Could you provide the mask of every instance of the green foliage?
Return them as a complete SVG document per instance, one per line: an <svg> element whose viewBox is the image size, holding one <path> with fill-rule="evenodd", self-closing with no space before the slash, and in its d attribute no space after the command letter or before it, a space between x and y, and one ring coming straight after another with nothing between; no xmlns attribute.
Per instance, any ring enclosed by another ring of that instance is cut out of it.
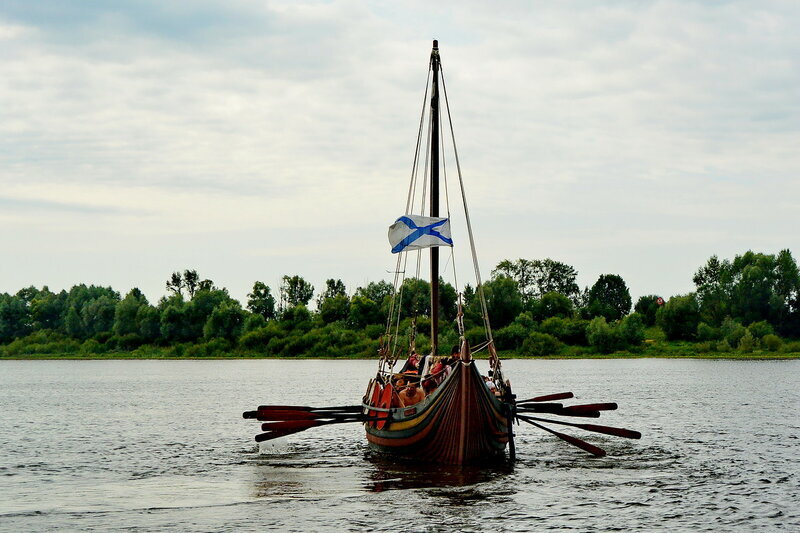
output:
<svg viewBox="0 0 800 533"><path fill-rule="evenodd" d="M760 322L755 322L749 325L747 329L752 334L755 339L760 339L769 334L774 334L774 329L768 322L764 321L758 321Z"/></svg>
<svg viewBox="0 0 800 533"><path fill-rule="evenodd" d="M629 291L624 281L620 276L613 274L605 274L599 276L598 280L592 287L589 292L588 300L588 307L589 315L593 317L602 316L608 321L618 320L629 313L631 308L631 299Z"/></svg>
<svg viewBox="0 0 800 533"><path fill-rule="evenodd" d="M715 328L709 325L704 322L702 322L697 325L696 338L700 341L716 341L722 339L722 333L719 328Z"/></svg>
<svg viewBox="0 0 800 533"><path fill-rule="evenodd" d="M134 288L127 294L125 298L116 305L114 315L113 331L118 336L138 333L139 327L137 317L140 307L147 305L147 301L144 296L138 289Z"/></svg>
<svg viewBox="0 0 800 533"><path fill-rule="evenodd" d="M778 351L781 347L783 343L781 338L774 334L765 334L761 340L761 344L769 351L774 352Z"/></svg>
<svg viewBox="0 0 800 533"><path fill-rule="evenodd" d="M725 340L730 346L734 347L738 346L740 341L747 331L747 329L736 320L726 316L720 328L720 332Z"/></svg>
<svg viewBox="0 0 800 533"><path fill-rule="evenodd" d="M712 324L720 324L727 315L744 323L767 321L784 334L795 336L800 334L800 271L789 250L782 250L777 256L749 251L735 257L732 261L726 260L720 261L717 256L712 256L705 265L696 272L694 278L704 320Z"/></svg>
<svg viewBox="0 0 800 533"><path fill-rule="evenodd" d="M483 285L483 291L486 299L487 307L492 326L498 329L504 327L512 322L522 310L522 299L516 281L509 277L503 276L498 276ZM482 314L479 297L473 297L465 312L473 324L482 324Z"/></svg>
<svg viewBox="0 0 800 533"><path fill-rule="evenodd" d="M67 292L62 290L59 294L52 293L46 286L31 299L29 307L34 330L40 330L49 329L64 332L64 320L66 313Z"/></svg>
<svg viewBox="0 0 800 533"><path fill-rule="evenodd" d="M382 314L378 303L364 295L356 293L353 297L350 302L347 321L351 327L362 328L370 324L378 323L386 319Z"/></svg>
<svg viewBox="0 0 800 533"><path fill-rule="evenodd" d="M317 300L317 307L320 308L325 299L333 298L340 296L346 296L346 288L343 282L339 279L328 279L326 282L326 287Z"/></svg>
<svg viewBox="0 0 800 533"><path fill-rule="evenodd" d="M263 315L251 313L246 316L243 327L243 332L248 333L264 327L268 324Z"/></svg>
<svg viewBox="0 0 800 533"><path fill-rule="evenodd" d="M345 321L349 316L351 303L348 297L343 294L328 297L322 300L319 306L319 313L323 322L327 324L338 321Z"/></svg>
<svg viewBox="0 0 800 533"><path fill-rule="evenodd" d="M576 283L577 271L571 266L548 258L543 260L533 260L519 259L514 262L505 259L499 263L493 272L493 277L509 277L516 281L524 304L526 304L533 299L542 299L545 294L552 292L560 293L574 302L579 294L579 288Z"/></svg>
<svg viewBox="0 0 800 533"><path fill-rule="evenodd" d="M284 274L280 288L281 304L282 310L300 305L307 306L313 295L314 287L304 279L298 275L290 276Z"/></svg>
<svg viewBox="0 0 800 533"><path fill-rule="evenodd" d="M698 303L694 293L683 296L673 296L657 313L656 322L664 331L668 340L690 340L694 338L700 321L700 312Z"/></svg>
<svg viewBox="0 0 800 533"><path fill-rule="evenodd" d="M549 334L555 337L566 344L584 346L588 345L588 341L586 331L588 321L582 319L568 318L552 317L543 321L539 327L539 331Z"/></svg>
<svg viewBox="0 0 800 533"><path fill-rule="evenodd" d="M138 332L145 342L156 342L161 336L161 317L158 309L150 305L143 305L138 308L136 318L138 326Z"/></svg>
<svg viewBox="0 0 800 533"><path fill-rule="evenodd" d="M430 316L430 284L425 280L417 278L406 278L403 283L400 289L401 293L401 302L400 306L404 316Z"/></svg>
<svg viewBox="0 0 800 533"><path fill-rule="evenodd" d="M261 316L267 320L273 319L276 315L275 310L275 299L272 295L269 287L262 282L256 281L253 286L252 292L248 294L247 308L253 313Z"/></svg>
<svg viewBox="0 0 800 533"><path fill-rule="evenodd" d="M494 339L496 347L501 350L517 350L522 347L523 343L531 332L531 330L515 322L494 332ZM482 328L478 328L483 332Z"/></svg>
<svg viewBox="0 0 800 533"><path fill-rule="evenodd" d="M548 292L541 297L541 299L535 300L531 300L527 306L535 320L541 321L551 317L556 317L567 318L572 316L574 311L572 301L567 297L562 294L555 292Z"/></svg>
<svg viewBox="0 0 800 533"><path fill-rule="evenodd" d="M610 353L621 348L623 344L622 338L616 329L611 327L604 317L600 316L591 320L586 328L589 345L601 353Z"/></svg>
<svg viewBox="0 0 800 533"><path fill-rule="evenodd" d="M215 307L204 325L203 334L206 339L226 339L231 341L237 338L241 331L245 315L238 302L234 301L224 302Z"/></svg>
<svg viewBox="0 0 800 533"><path fill-rule="evenodd" d="M11 296L5 293L0 295L0 342L7 342L25 336L30 333L32 329L30 313L25 299L19 296Z"/></svg>
<svg viewBox="0 0 800 533"><path fill-rule="evenodd" d="M560 341L551 335L545 333L535 332L531 332L523 343L522 350L525 355L538 356L558 355L564 346Z"/></svg>
<svg viewBox="0 0 800 533"><path fill-rule="evenodd" d="M360 287L356 290L355 295L367 298L378 304L379 306L383 304L384 300L390 297L394 291L392 285L385 281L380 281L378 282L371 282L365 287Z"/></svg>
<svg viewBox="0 0 800 533"><path fill-rule="evenodd" d="M751 353L757 345L758 341L754 337L750 331L746 330L744 334L739 341L738 346L738 351L745 353Z"/></svg>
<svg viewBox="0 0 800 533"><path fill-rule="evenodd" d="M645 326L651 326L655 325L657 312L660 306L658 305L659 296L655 295L648 295L640 297L634 307L634 311L642 315Z"/></svg>
<svg viewBox="0 0 800 533"><path fill-rule="evenodd" d="M628 347L634 347L638 346L644 341L645 335L645 326L643 316L638 313L633 313L623 318L616 327L624 345Z"/></svg>

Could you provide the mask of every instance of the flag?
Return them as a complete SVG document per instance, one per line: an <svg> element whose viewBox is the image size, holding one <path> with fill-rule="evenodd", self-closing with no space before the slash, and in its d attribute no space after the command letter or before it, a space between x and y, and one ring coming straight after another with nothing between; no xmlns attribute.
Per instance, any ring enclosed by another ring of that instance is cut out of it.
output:
<svg viewBox="0 0 800 533"><path fill-rule="evenodd" d="M405 215L400 217L390 226L388 236L392 249L392 253L398 253L405 250L411 250L437 246L452 246L449 218L428 217L413 215Z"/></svg>

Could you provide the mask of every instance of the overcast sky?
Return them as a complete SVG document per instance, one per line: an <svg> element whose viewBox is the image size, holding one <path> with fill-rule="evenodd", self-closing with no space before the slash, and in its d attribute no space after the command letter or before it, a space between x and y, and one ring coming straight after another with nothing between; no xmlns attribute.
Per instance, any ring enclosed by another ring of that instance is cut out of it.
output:
<svg viewBox="0 0 800 533"><path fill-rule="evenodd" d="M81 282L109 285L124 293L136 285L154 302L165 293L164 283L172 271L194 268L242 301L256 279L276 289L283 274L300 274L320 289L327 277L341 278L349 289L388 277L394 265L386 237L387 227L403 212L432 38L439 40L481 265L486 277L500 259L549 257L575 266L582 287L606 272L622 275L633 294L673 295L693 290L692 275L713 253L728 258L750 249L771 253L787 248L800 255L800 1L512 2L444 2L284 1L3 1L0 5L0 293L31 285L59 290ZM465 243L464 235L454 228L456 245Z"/></svg>

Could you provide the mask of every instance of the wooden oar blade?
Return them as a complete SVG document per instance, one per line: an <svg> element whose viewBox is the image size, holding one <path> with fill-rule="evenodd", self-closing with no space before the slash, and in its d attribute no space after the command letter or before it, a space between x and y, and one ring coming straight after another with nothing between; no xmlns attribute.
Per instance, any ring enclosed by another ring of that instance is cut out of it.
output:
<svg viewBox="0 0 800 533"><path fill-rule="evenodd" d="M249 416L245 418L254 418L261 421L284 420L306 420L351 418L355 416L360 416L361 413L324 411L320 412L287 410L261 410L256 412L255 416Z"/></svg>
<svg viewBox="0 0 800 533"><path fill-rule="evenodd" d="M303 430L320 425L323 421L315 420L291 420L287 421L265 422L261 427L262 431L279 431L291 429Z"/></svg>
<svg viewBox="0 0 800 533"><path fill-rule="evenodd" d="M307 411L338 411L357 412L362 409L362 405L333 406L327 407L296 406L295 405L262 405L257 408L257 410L284 410Z"/></svg>
<svg viewBox="0 0 800 533"><path fill-rule="evenodd" d="M538 403L531 405L518 405L516 410L524 411L544 413L551 413L565 409L562 403Z"/></svg>
<svg viewBox="0 0 800 533"><path fill-rule="evenodd" d="M294 420L270 422L265 422L261 427L263 431L291 429L307 429L313 427L324 425L370 421L377 420L377 417L370 418L368 417L351 417L353 418L329 420Z"/></svg>
<svg viewBox="0 0 800 533"><path fill-rule="evenodd" d="M641 432L626 429L600 425L572 423L563 421L534 417L529 417L522 415L518 415L518 418L556 424L579 428L584 430L627 438L634 439L641 439Z"/></svg>
<svg viewBox="0 0 800 533"><path fill-rule="evenodd" d="M291 411L287 410L283 411L279 410L265 410L263 411L258 411L255 417L258 421L297 420L314 420L322 418L319 414L306 411Z"/></svg>
<svg viewBox="0 0 800 533"><path fill-rule="evenodd" d="M605 450L576 437L559 432L535 422L534 419L523 416L518 416L518 418L534 426L550 433L573 445L582 449L598 457L602 457L606 455Z"/></svg>
<svg viewBox="0 0 800 533"><path fill-rule="evenodd" d="M590 453L598 457L602 457L606 455L605 450L580 439L563 433L552 430L549 430L554 434L565 441Z"/></svg>
<svg viewBox="0 0 800 533"><path fill-rule="evenodd" d="M564 392L560 393L557 393L546 395L536 397L524 400L518 401L517 404L528 403L543 402L547 402L565 399L569 399L574 397L573 392Z"/></svg>
<svg viewBox="0 0 800 533"><path fill-rule="evenodd" d="M631 439L641 439L641 434L640 432L623 428L618 428L614 427L589 424L583 424L579 426L588 431L592 431Z"/></svg>
<svg viewBox="0 0 800 533"><path fill-rule="evenodd" d="M612 410L616 410L619 406L615 403L612 402L608 403L599 403L568 406L563 409L571 412L600 411Z"/></svg>
<svg viewBox="0 0 800 533"><path fill-rule="evenodd" d="M285 430L277 430L259 434L255 436L255 442L262 442L278 438L302 431L308 428L299 428L301 429Z"/></svg>

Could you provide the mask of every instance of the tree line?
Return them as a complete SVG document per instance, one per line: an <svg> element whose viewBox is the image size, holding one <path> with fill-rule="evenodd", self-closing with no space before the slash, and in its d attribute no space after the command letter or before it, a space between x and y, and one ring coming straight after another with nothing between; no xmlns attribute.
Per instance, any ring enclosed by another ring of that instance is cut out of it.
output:
<svg viewBox="0 0 800 533"><path fill-rule="evenodd" d="M328 279L320 292L299 275L284 275L275 295L267 284L256 280L244 306L208 279L202 279L194 269L173 273L164 285L168 294L152 305L139 289L134 288L123 297L112 288L81 284L59 292L29 286L13 294L0 294L0 353L9 356L29 354L101 354L113 351L127 351L143 355L156 350L168 356L206 357L236 353L275 356L373 356L385 327L394 287L384 281L372 282L349 293L341 279ZM665 300L656 295L642 296L634 306L627 285L618 274L602 274L591 287L578 288L576 268L553 259L500 261L483 287L497 348L527 355L629 351L640 350L648 333L661 330L668 340L695 342L701 351L780 349L783 339L800 337L800 274L789 250L773 255L750 252L725 261L713 256L694 274L695 292ZM416 345L419 350L429 349L430 287L426 280L407 278L401 287L402 333L417 329ZM456 343L457 292L453 286L440 279L441 345ZM463 289L465 334L472 344L484 340L482 308L474 288L468 285ZM308 308L316 293L315 311Z"/></svg>

